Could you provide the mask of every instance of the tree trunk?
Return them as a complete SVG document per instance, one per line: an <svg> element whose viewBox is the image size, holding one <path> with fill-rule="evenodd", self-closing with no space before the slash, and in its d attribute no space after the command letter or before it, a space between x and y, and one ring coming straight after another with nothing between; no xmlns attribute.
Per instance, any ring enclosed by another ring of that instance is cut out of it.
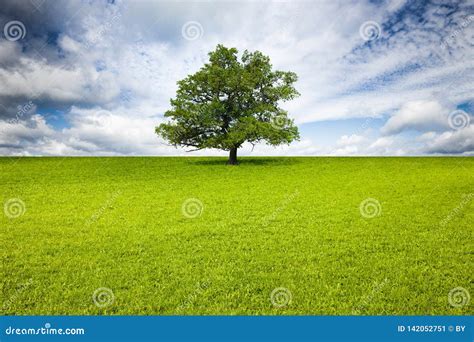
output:
<svg viewBox="0 0 474 342"><path fill-rule="evenodd" d="M229 155L229 158L227 164L230 165L237 165L237 148L231 148Z"/></svg>

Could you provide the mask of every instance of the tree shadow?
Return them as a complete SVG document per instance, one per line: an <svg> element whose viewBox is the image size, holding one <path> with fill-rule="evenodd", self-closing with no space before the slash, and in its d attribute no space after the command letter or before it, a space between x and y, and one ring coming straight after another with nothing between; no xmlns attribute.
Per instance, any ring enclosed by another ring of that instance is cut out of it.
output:
<svg viewBox="0 0 474 342"><path fill-rule="evenodd" d="M294 157L238 157L238 165L232 166L227 164L227 157L217 157L201 158L197 157L196 159L188 159L189 163L195 165L204 165L211 166L216 165L232 167L245 166L284 166L296 164L301 162L300 158Z"/></svg>

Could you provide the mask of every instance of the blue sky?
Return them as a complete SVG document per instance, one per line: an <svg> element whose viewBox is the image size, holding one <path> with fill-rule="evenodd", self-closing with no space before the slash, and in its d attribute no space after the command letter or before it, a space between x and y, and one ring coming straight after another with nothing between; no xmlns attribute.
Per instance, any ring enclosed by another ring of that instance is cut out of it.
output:
<svg viewBox="0 0 474 342"><path fill-rule="evenodd" d="M164 121L163 114L176 90L176 81L199 69L206 60L208 52L220 43L243 50L259 50L270 56L275 69L295 71L299 76L297 88L301 94L299 98L283 105L300 129L301 141L276 148L264 145L242 147L240 155L474 155L474 3L466 1L277 1L187 1L177 2L155 1L95 1L3 0L0 15L0 155L185 155L185 149L173 149L154 134L154 127ZM227 153L214 150L205 150L192 153L196 155L223 155Z"/></svg>

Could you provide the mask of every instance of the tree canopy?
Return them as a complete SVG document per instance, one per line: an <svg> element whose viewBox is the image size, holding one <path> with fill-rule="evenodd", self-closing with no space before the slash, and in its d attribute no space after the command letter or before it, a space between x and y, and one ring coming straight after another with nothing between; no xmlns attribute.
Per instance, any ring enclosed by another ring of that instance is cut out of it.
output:
<svg viewBox="0 0 474 342"><path fill-rule="evenodd" d="M300 95L294 87L297 77L294 72L273 70L269 57L258 51L252 52L245 50L239 60L237 48L227 48L219 44L215 50L209 53L209 61L200 70L178 82L178 89L175 98L170 100L172 108L165 113L165 117L169 118L170 122L159 124L155 132L176 147L183 146L195 150L213 148L230 151L228 164L237 164L237 150L245 141L253 144L264 142L273 146L290 143L299 137L298 128L288 116L287 112L280 107L281 102L291 100Z"/></svg>

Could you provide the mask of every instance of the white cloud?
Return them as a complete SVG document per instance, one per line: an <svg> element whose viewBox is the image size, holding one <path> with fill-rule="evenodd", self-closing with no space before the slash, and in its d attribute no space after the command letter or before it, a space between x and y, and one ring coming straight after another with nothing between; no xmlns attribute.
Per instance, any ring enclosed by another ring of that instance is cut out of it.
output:
<svg viewBox="0 0 474 342"><path fill-rule="evenodd" d="M342 146L353 145L358 144L366 140L366 137L360 135L354 134L350 135L345 135L341 136L337 142L337 144Z"/></svg>
<svg viewBox="0 0 474 342"><path fill-rule="evenodd" d="M383 149L392 146L394 142L393 138L389 137L382 137L380 138L379 138L369 146L372 149Z"/></svg>
<svg viewBox="0 0 474 342"><path fill-rule="evenodd" d="M20 46L19 45L7 40L0 40L0 67L3 66L8 66L14 64L21 52Z"/></svg>
<svg viewBox="0 0 474 342"><path fill-rule="evenodd" d="M133 115L128 115L128 110L122 109L113 112L99 109L81 109L73 107L69 115L69 120L73 126L62 130L62 134L68 138L68 143L78 149L90 152L103 154L109 152L116 154L153 154L158 152L157 148L159 144L159 140L155 134L153 127L160 121L152 117ZM145 113L147 109L141 108Z"/></svg>
<svg viewBox="0 0 474 342"><path fill-rule="evenodd" d="M34 115L26 121L16 121L6 122L4 121L0 122L0 131L2 131L2 135L0 137L3 144L12 143L18 143L18 141L23 139L27 140L47 136L54 134L54 130L47 125L43 117L39 115Z"/></svg>
<svg viewBox="0 0 474 342"><path fill-rule="evenodd" d="M471 125L465 128L460 130L450 131L445 132L437 136L430 142L428 144L426 151L430 153L451 154L461 153L470 155L474 154L474 125Z"/></svg>
<svg viewBox="0 0 474 342"><path fill-rule="evenodd" d="M38 98L41 100L60 102L104 103L111 100L119 94L119 89L111 72L98 72L90 65L86 67L75 66L69 67L48 64L46 60L27 57L20 57L15 68L0 68L0 96L9 97L22 97L26 99Z"/></svg>
<svg viewBox="0 0 474 342"><path fill-rule="evenodd" d="M423 132L432 130L449 128L448 119L449 110L436 101L413 101L407 103L388 120L381 130L382 134L396 134L406 130L411 129Z"/></svg>
<svg viewBox="0 0 474 342"><path fill-rule="evenodd" d="M356 146L344 146L346 147L336 149L331 154L335 156L339 156L356 155L360 152L359 148Z"/></svg>

